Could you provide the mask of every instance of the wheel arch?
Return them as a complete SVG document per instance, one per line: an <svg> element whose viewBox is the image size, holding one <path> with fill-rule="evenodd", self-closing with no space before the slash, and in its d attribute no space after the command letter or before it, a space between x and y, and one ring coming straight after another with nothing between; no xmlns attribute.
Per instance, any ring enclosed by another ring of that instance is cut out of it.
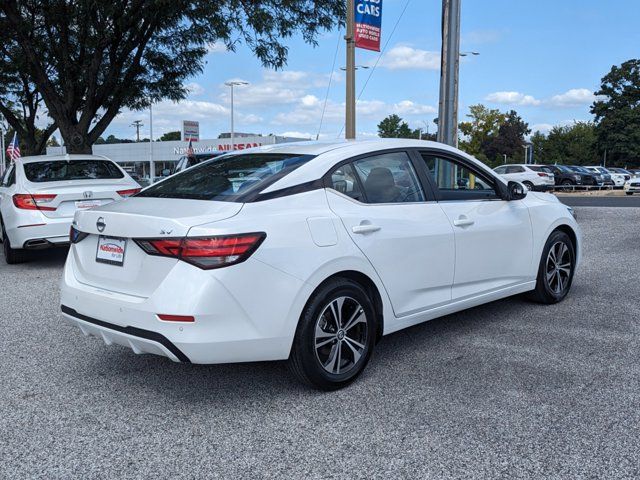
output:
<svg viewBox="0 0 640 480"><path fill-rule="evenodd" d="M567 234L570 238L572 242L574 247L574 252L577 259L579 254L578 250L580 247L577 234L572 227L567 224L561 224L556 227L551 233L556 231L560 231Z"/></svg>
<svg viewBox="0 0 640 480"><path fill-rule="evenodd" d="M376 343L380 340L383 335L384 329L384 306L382 297L378 287L374 281L367 275L357 270L343 270L334 273L326 278L321 282L317 286L309 297L309 301L317 291L327 283L338 278L344 278L352 281L360 285L367 293L373 304L376 317Z"/></svg>

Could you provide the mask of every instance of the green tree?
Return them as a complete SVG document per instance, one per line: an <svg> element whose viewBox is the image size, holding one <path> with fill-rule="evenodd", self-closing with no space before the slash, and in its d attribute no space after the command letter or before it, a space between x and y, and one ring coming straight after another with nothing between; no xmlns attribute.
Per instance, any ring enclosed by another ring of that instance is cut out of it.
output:
<svg viewBox="0 0 640 480"><path fill-rule="evenodd" d="M419 138L420 134L420 130L418 129L412 130L409 126L402 118L395 114L391 114L381 121L378 125L378 136L382 138Z"/></svg>
<svg viewBox="0 0 640 480"><path fill-rule="evenodd" d="M602 98L592 104L591 112L595 115L597 137L600 151L606 150L608 158L619 165L632 163L636 165L640 165L640 59L633 59L623 63L619 66L613 66L610 72L602 78L600 90L594 93Z"/></svg>
<svg viewBox="0 0 640 480"><path fill-rule="evenodd" d="M496 109L489 109L483 105L479 104L470 107L470 113L465 116L470 120L459 123L459 129L463 137L460 142L460 148L464 151L487 163L489 159L484 150L490 141L492 137L497 135L501 125L505 122L506 118L505 114Z"/></svg>
<svg viewBox="0 0 640 480"><path fill-rule="evenodd" d="M482 150L488 161L493 166L503 162L505 153L510 162L516 162L523 157L524 153L523 148L525 144L525 138L531 131L527 123L523 121L516 111L512 110L505 115L505 116L496 133L489 136L482 148Z"/></svg>
<svg viewBox="0 0 640 480"><path fill-rule="evenodd" d="M547 137L541 131L535 131L529 140L532 146L532 154L534 163L540 163L545 164L549 163L546 159L546 143Z"/></svg>
<svg viewBox="0 0 640 480"><path fill-rule="evenodd" d="M159 141L174 141L181 140L181 132L179 131L170 131L172 132L167 132L162 135L158 140Z"/></svg>
<svg viewBox="0 0 640 480"><path fill-rule="evenodd" d="M574 124L566 126L556 126L552 128L544 142L543 159L545 163L556 164L554 163L577 165L596 165L600 163L600 158L597 146L597 140L594 123L588 122L575 122Z"/></svg>
<svg viewBox="0 0 640 480"><path fill-rule="evenodd" d="M90 153L92 144L98 139L122 108L141 109L161 99L180 100L186 98L185 80L202 71L208 45L221 40L232 51L239 42L244 42L265 66L278 68L285 65L288 51L283 41L298 33L307 43L314 44L319 33L342 23L345 15L345 2L341 0L316 0L312 1L268 0L257 2L241 2L234 0L118 0L103 1L85 0L4 0L0 5L0 43L9 62L14 62L33 84L47 107L49 116L55 120L70 153Z"/></svg>

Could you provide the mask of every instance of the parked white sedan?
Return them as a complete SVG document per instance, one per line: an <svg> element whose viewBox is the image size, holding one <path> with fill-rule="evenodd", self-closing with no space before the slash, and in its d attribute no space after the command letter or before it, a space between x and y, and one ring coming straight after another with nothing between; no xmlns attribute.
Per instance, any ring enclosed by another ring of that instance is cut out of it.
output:
<svg viewBox="0 0 640 480"><path fill-rule="evenodd" d="M380 336L447 314L523 292L544 303L560 302L569 292L582 249L580 230L568 208L550 194L527 192L520 183L504 181L483 164L457 150L440 144L415 140L388 139L362 142L281 144L250 149L200 164L166 179L119 203L77 212L61 289L61 308L64 316L86 333L130 348L136 353L154 353L174 360L199 364L287 359L299 379L319 389L336 389L349 383L363 371Z"/></svg>
<svg viewBox="0 0 640 480"><path fill-rule="evenodd" d="M61 156L46 156L24 157L20 159L6 171L0 184L0 224L4 255L7 262L11 264L24 261L29 250L47 248L69 244L69 230L76 211L104 205L124 198L140 191L140 186L114 162L104 157L87 155L65 155Z"/></svg>
<svg viewBox="0 0 640 480"><path fill-rule="evenodd" d="M521 183L526 186L528 190L538 190L543 191L555 187L555 181L553 172L547 167L542 165L502 165L494 169L495 173L499 174L508 181L516 181Z"/></svg>

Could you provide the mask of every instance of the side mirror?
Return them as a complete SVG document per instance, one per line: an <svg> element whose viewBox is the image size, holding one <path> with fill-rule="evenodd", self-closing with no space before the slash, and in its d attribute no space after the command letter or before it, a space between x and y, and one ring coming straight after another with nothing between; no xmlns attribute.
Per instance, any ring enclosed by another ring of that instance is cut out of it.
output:
<svg viewBox="0 0 640 480"><path fill-rule="evenodd" d="M514 181L509 181L507 186L508 194L508 200L519 200L524 199L527 195L527 191L526 187L522 184L518 182Z"/></svg>

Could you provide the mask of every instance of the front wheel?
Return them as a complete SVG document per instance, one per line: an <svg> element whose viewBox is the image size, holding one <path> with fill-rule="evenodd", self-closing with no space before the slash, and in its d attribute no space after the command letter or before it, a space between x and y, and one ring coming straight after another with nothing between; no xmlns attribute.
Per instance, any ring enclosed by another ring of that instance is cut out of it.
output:
<svg viewBox="0 0 640 480"><path fill-rule="evenodd" d="M290 369L298 379L314 388L325 390L334 390L344 387L357 378L366 366L373 352L376 334L375 310L365 290L358 284L348 279L338 278L328 282L313 294L301 316L289 360Z"/></svg>
<svg viewBox="0 0 640 480"><path fill-rule="evenodd" d="M570 237L564 232L556 230L550 236L545 245L540 262L535 290L530 295L533 300L541 303L548 304L558 303L564 299L570 290L574 274L576 258L575 255L575 247Z"/></svg>
<svg viewBox="0 0 640 480"><path fill-rule="evenodd" d="M528 191L533 191L534 187L534 184L532 182L528 181L526 181L522 182L525 187L526 187Z"/></svg>
<svg viewBox="0 0 640 480"><path fill-rule="evenodd" d="M627 196L628 195L633 195L634 192L625 192Z"/></svg>

